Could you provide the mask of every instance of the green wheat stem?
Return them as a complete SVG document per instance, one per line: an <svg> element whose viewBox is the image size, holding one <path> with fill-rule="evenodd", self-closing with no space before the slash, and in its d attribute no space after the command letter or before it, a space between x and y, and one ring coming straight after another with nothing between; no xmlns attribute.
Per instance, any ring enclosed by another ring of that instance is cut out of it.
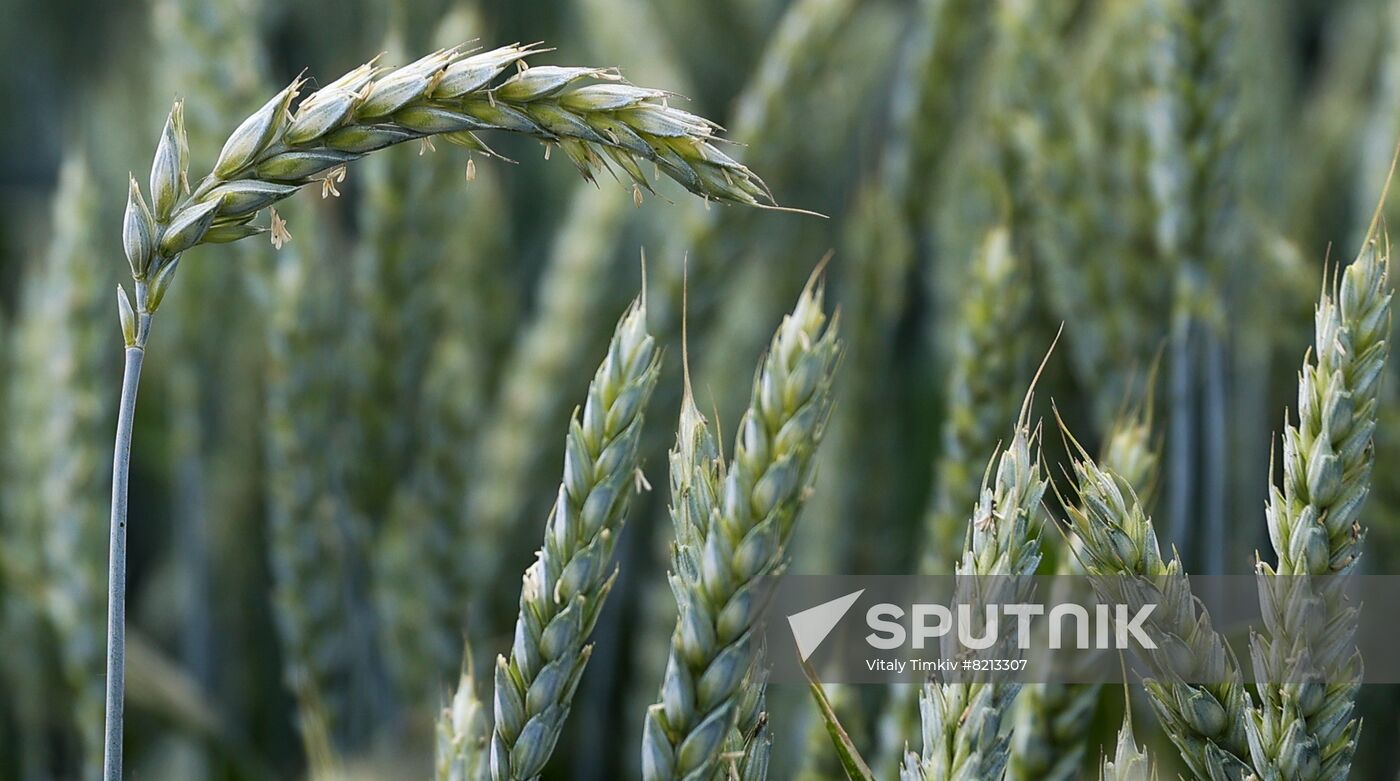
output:
<svg viewBox="0 0 1400 781"><path fill-rule="evenodd" d="M132 437L136 400L145 351L143 338L140 343L129 345L126 349L113 458L109 553L106 681L103 776L106 781L120 781L122 776L123 720L125 697L125 623L127 568L126 552L129 478ZM149 325L149 313L141 314L145 324Z"/></svg>

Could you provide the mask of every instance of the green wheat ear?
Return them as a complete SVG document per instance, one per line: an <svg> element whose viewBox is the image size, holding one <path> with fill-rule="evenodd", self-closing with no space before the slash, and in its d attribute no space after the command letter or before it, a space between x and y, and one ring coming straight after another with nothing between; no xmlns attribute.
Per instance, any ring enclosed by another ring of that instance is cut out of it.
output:
<svg viewBox="0 0 1400 781"><path fill-rule="evenodd" d="M781 570L801 507L811 485L813 457L824 435L831 404L831 385L840 354L836 319L823 311L823 288L815 277L803 292L794 310L783 319L755 378L750 405L739 425L732 458L726 465L688 393L672 458L672 513L678 531L671 580L680 610L658 702L647 711L642 748L643 777L648 781L705 778L719 770L725 747L745 710L746 681L752 681L758 649L753 631L757 617L756 591Z"/></svg>
<svg viewBox="0 0 1400 781"><path fill-rule="evenodd" d="M1259 589L1266 630L1252 638L1252 658L1261 678L1259 707L1250 709L1246 723L1253 761L1265 777L1340 779L1348 776L1361 725L1353 716L1361 675L1361 659L1356 647L1357 608L1347 603L1343 591L1361 555L1366 531L1359 518L1370 489L1380 385L1388 362L1392 291L1389 280L1389 241L1383 234L1367 241L1360 254L1323 293L1315 311L1316 340L1299 376L1297 423L1284 429L1282 486L1272 486L1267 513L1268 532L1278 563L1259 562ZM1290 619L1304 604L1316 620Z"/></svg>
<svg viewBox="0 0 1400 781"><path fill-rule="evenodd" d="M511 654L499 657L495 669L495 728L491 741L491 768L495 781L527 781L538 778L557 743L592 648L587 642L615 578L612 556L639 478L639 449L644 413L657 380L661 355L646 327L646 304L641 298L631 306L616 328L608 352L589 387L586 404L574 414L566 440L563 476L537 560L525 573Z"/></svg>

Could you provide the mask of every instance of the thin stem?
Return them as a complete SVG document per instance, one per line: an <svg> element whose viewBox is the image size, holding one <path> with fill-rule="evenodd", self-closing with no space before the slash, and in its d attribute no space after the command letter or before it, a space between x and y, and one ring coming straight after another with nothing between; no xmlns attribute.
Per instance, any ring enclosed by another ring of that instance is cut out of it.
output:
<svg viewBox="0 0 1400 781"><path fill-rule="evenodd" d="M144 355L144 337L138 345L127 346L114 451L110 530L105 742L103 777L105 781L120 781L122 775L125 633L126 572L126 533L131 441L137 391ZM142 337L148 325L149 314L142 313Z"/></svg>

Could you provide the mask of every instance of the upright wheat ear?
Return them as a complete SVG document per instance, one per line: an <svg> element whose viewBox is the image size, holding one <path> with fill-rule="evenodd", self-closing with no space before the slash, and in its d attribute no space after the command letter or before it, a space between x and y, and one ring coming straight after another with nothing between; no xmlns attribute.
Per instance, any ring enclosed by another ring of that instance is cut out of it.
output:
<svg viewBox="0 0 1400 781"><path fill-rule="evenodd" d="M822 307L823 289L814 281L802 294L794 311L783 320L755 379L750 407L739 424L733 459L725 466L703 420L690 402L684 405L676 449L672 456L673 512L678 530L671 585L679 603L679 616L658 701L647 712L642 747L643 777L649 781L709 778L720 766L723 749L745 708L745 682L752 679L757 642L752 631L757 618L757 591L786 559L788 543L811 481L814 454L824 433L831 402L831 384L840 353L835 317L829 320Z"/></svg>
<svg viewBox="0 0 1400 781"><path fill-rule="evenodd" d="M149 203L133 175L121 235L134 283L134 298L120 290L118 310L127 354L114 455L109 571L107 699L104 780L120 780L124 691L127 483L136 395L152 318L170 288L184 252L202 244L234 242L268 230L252 224L257 214L307 185L319 183L328 194L346 177L346 165L387 146L436 137L484 155L494 154L476 134L496 129L526 135L560 148L585 177L619 170L639 188L650 188L643 161L704 199L758 206L775 205L763 181L717 147L717 124L672 106L666 92L629 85L613 69L549 66L526 68L525 59L544 50L536 44L512 45L473 54L456 47L442 49L398 69L367 62L293 105L306 82L299 77L241 123L224 144L211 172L192 186L182 106L177 102L163 129L150 170ZM273 242L280 246L290 239L288 230L272 213Z"/></svg>
<svg viewBox="0 0 1400 781"><path fill-rule="evenodd" d="M1283 430L1283 484L1271 488L1267 517L1269 535L1277 560L1276 566L1259 561L1259 590L1266 632L1252 638L1252 656L1259 680L1260 706L1250 710L1247 726L1251 755L1265 778L1345 779L1348 775L1361 723L1352 718L1362 665L1356 646L1357 613L1342 592L1360 556L1365 532L1359 516L1369 493L1374 456L1372 437L1376 424L1380 385L1388 362L1392 291L1389 282L1389 244L1384 235L1368 240L1361 253L1322 296L1316 308L1314 352L1304 361L1299 381L1297 423Z"/></svg>
<svg viewBox="0 0 1400 781"><path fill-rule="evenodd" d="M615 579L612 556L636 486L641 483L638 452L644 413L658 377L660 354L647 329L645 302L639 298L618 323L608 351L589 388L586 404L573 417L566 440L563 476L536 562L525 573L512 649L508 657L498 657L495 670L495 729L491 743L491 767L495 781L527 781L538 778L558 739L592 648L586 643Z"/></svg>

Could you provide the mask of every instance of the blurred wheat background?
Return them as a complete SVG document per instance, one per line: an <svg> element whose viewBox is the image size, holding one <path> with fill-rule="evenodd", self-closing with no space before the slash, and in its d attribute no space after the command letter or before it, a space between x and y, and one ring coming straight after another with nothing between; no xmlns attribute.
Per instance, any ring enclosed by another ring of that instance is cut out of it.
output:
<svg viewBox="0 0 1400 781"><path fill-rule="evenodd" d="M1040 384L1084 443L1102 443L1126 409L1151 410L1150 510L1193 574L1245 573L1262 547L1271 440L1292 400L1326 258L1351 259L1367 226L1400 131L1400 3L1393 0L514 0L150 0L128 3L2 0L0 42L0 426L0 779L92 778L100 761L108 483L122 345L111 290L126 273L119 239L127 171L146 165L172 98L183 97L194 159L211 161L229 130L301 70L327 80L382 50L393 63L459 40L544 42L558 49L537 61L610 65L722 124L781 203L827 214L829 219L702 204L669 183L635 204L632 188L605 178L593 186L524 138L492 140L513 164L406 144L353 167L334 198L303 192L283 210L293 240L279 251L264 239L205 249L187 263L156 329L137 424L131 495L127 759L132 779L300 779L328 753L350 778L430 778L435 720L455 684L469 635L479 677L508 645L521 580L554 499L569 417L646 269L650 327L666 355L640 449L654 491L638 495L617 552L622 574L595 632L597 646L547 778L636 778L645 706L654 702L676 609L669 592L666 459L680 407L683 264L688 261L690 371L699 408L736 421L764 346L822 255L833 248L827 302L840 306L846 353L793 568L804 573L948 572L985 466L1011 428L1033 370L1063 322L1065 332ZM1387 379L1380 416L1366 570L1400 572L1400 383ZM770 690L774 778L840 778L805 691ZM1365 727L1353 778L1394 778L1400 693L1373 685L1360 698ZM886 691L832 692L858 745L879 746ZM1093 724L1083 777L1095 777L1100 742L1110 745L1123 698L1110 690ZM1166 770L1176 770L1169 744L1139 723ZM1045 437L1053 465L1063 445Z"/></svg>

